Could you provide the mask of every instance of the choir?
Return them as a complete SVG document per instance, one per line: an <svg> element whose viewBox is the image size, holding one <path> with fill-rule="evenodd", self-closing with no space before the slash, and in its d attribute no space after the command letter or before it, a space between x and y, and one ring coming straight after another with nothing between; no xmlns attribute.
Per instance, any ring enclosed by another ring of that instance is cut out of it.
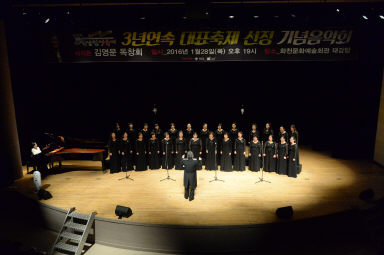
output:
<svg viewBox="0 0 384 255"><path fill-rule="evenodd" d="M251 130L248 134L248 143L242 133L234 122L229 132L224 131L220 122L215 131L209 131L207 122L203 124L202 129L198 132L194 131L190 123L188 123L185 130L177 130L175 124L171 123L169 129L163 133L159 125L155 124L153 130L149 131L149 125L145 123L142 129L136 131L132 123L128 124L127 132L123 132L117 122L114 129L110 135L109 144L110 173L133 170L144 171L148 169L155 170L160 168L182 170L184 166L182 162L188 150L192 151L196 158L200 159L198 169L201 170L204 164L206 170L218 170L219 166L221 171L245 171L247 164L250 171L258 171L262 169L267 172L274 172L278 174L296 178L301 171L301 165L299 160L298 133L295 125L291 125L289 134L282 125L277 135L274 134L271 123L266 123L265 127L261 133L254 122L251 126ZM247 154L247 144L249 149Z"/></svg>

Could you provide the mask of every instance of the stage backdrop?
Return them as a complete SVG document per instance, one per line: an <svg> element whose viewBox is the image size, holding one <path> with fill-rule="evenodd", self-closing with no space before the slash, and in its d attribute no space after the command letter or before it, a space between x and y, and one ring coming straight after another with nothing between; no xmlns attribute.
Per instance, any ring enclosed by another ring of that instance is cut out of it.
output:
<svg viewBox="0 0 384 255"><path fill-rule="evenodd" d="M123 62L127 61L138 62L146 62L177 61L192 62L201 61L205 62L218 61L272 61L313 60L320 61L349 60L357 58L357 49L353 46L357 32L351 29L341 28L299 29L286 30L252 28L239 30L217 29L194 31L137 31L131 30L127 31L121 30L89 31L68 33L62 32L51 34L45 38L48 62Z"/></svg>

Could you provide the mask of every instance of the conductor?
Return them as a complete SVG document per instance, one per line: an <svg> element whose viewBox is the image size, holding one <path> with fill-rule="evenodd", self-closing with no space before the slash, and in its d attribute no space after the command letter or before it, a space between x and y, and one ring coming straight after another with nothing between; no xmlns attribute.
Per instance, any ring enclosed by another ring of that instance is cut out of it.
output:
<svg viewBox="0 0 384 255"><path fill-rule="evenodd" d="M184 181L185 193L184 197L190 201L194 200L194 192L196 188L197 184L197 179L196 170L198 169L199 165L199 161L198 159L194 159L193 156L194 156L192 151L187 151L187 156L186 160L185 157L182 162L183 162L184 172Z"/></svg>

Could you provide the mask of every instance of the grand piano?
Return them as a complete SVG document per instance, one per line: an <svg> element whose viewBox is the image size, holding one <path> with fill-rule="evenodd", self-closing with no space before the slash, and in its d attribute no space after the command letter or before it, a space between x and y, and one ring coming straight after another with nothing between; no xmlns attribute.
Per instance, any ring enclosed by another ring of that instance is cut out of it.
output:
<svg viewBox="0 0 384 255"><path fill-rule="evenodd" d="M74 138L68 137L58 136L48 133L44 133L45 136L49 141L46 146L42 150L42 155L44 155L46 161L50 166L52 168L55 162L59 163L58 165L61 170L62 166L62 162L66 160L92 160L101 162L101 167L104 172L105 168L105 158L107 157L107 153L108 149L106 144L107 143L92 139L84 139Z"/></svg>

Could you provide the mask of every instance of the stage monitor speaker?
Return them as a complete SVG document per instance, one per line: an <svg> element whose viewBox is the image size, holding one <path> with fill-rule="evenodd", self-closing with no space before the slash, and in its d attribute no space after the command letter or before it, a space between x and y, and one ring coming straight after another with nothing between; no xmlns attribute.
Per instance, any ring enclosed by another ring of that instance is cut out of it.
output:
<svg viewBox="0 0 384 255"><path fill-rule="evenodd" d="M46 200L52 198L52 197L51 193L43 189L40 189L38 192L38 198L39 200L43 199Z"/></svg>
<svg viewBox="0 0 384 255"><path fill-rule="evenodd" d="M373 199L374 195L374 191L371 189L365 189L367 190L363 190L359 195L359 199L363 200L364 201L371 201Z"/></svg>
<svg viewBox="0 0 384 255"><path fill-rule="evenodd" d="M283 219L288 219L292 218L293 214L293 210L292 206L288 206L286 207L282 207L277 209L276 212L277 217Z"/></svg>
<svg viewBox="0 0 384 255"><path fill-rule="evenodd" d="M123 216L124 217L128 218L129 217L133 214L131 208L123 206L117 205L115 210L115 214L120 220Z"/></svg>

